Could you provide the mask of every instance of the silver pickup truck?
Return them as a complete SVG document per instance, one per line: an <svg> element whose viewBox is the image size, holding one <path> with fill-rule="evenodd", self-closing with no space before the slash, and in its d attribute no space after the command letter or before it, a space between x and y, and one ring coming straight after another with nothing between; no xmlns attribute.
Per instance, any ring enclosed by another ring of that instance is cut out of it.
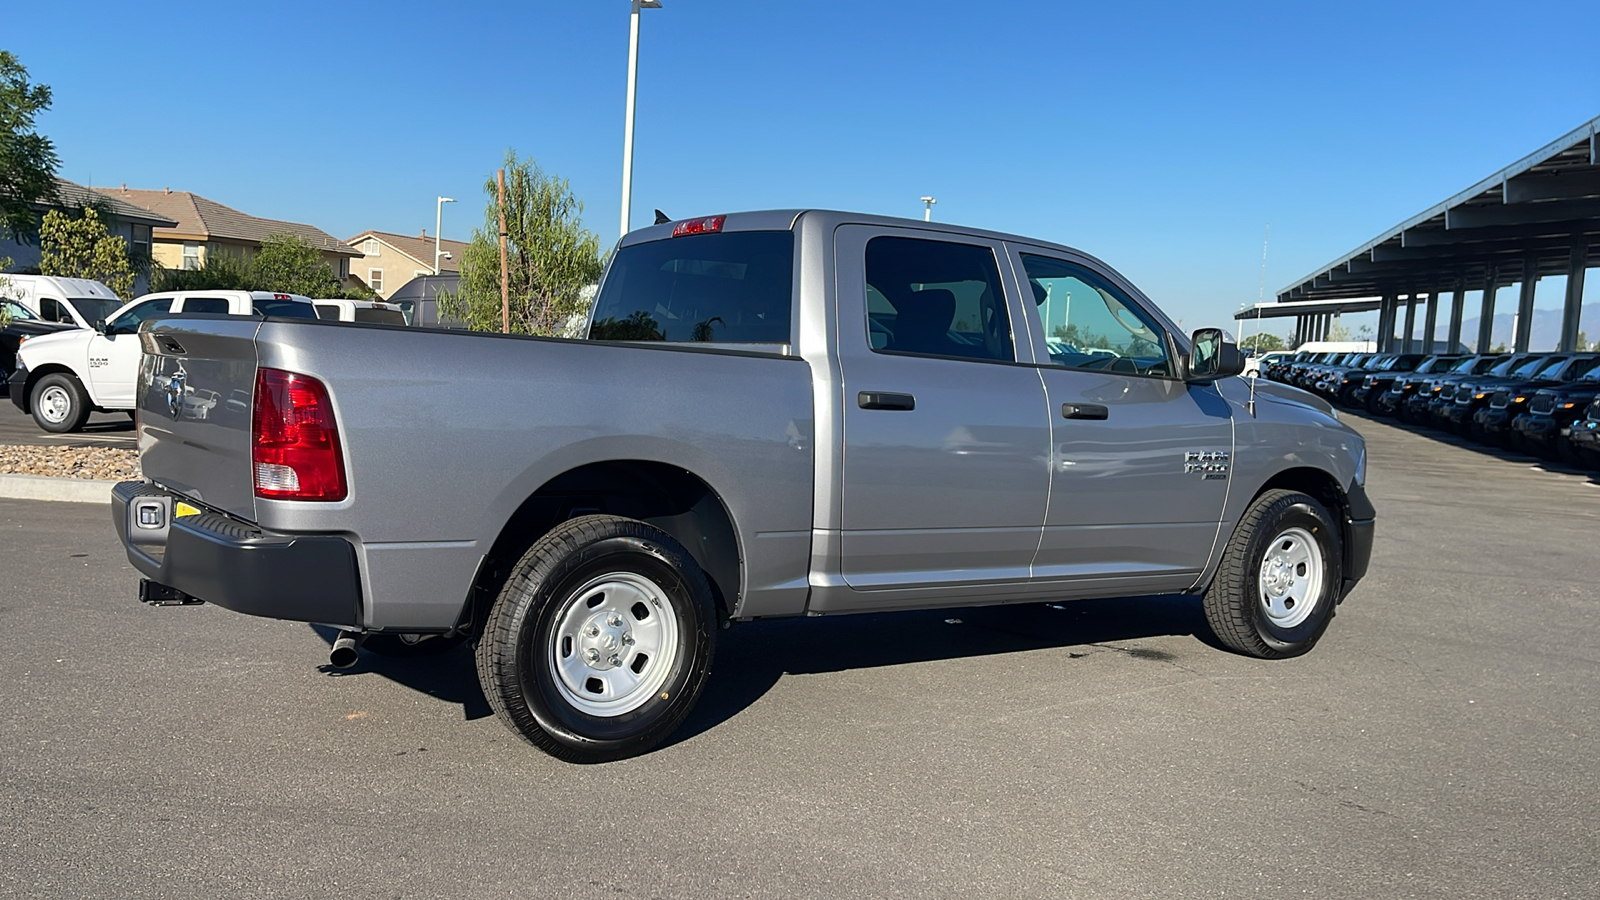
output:
<svg viewBox="0 0 1600 900"><path fill-rule="evenodd" d="M383 654L422 654L473 641L482 688L505 724L558 758L590 763L644 752L681 724L707 680L720 627L763 618L1174 593L1198 594L1218 640L1244 655L1285 658L1309 651L1369 563L1375 514L1364 492L1365 443L1320 400L1295 389L1237 378L1243 359L1218 329L1186 336L1116 271L1077 250L1032 239L946 225L826 211L761 211L667 223L626 235L604 274L585 341L264 318L173 317L145 323L137 400L143 479L115 487L113 516L148 603L208 602L249 614L339 627L333 664L353 663L358 645Z"/></svg>

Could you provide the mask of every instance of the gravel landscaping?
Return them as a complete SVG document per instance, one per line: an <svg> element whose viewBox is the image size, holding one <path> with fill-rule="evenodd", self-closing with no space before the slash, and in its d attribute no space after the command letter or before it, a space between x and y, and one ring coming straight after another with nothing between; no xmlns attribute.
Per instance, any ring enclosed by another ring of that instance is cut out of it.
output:
<svg viewBox="0 0 1600 900"><path fill-rule="evenodd" d="M58 447L0 444L0 474L17 474L99 480L126 480L139 477L140 472L137 452L133 450L91 447Z"/></svg>

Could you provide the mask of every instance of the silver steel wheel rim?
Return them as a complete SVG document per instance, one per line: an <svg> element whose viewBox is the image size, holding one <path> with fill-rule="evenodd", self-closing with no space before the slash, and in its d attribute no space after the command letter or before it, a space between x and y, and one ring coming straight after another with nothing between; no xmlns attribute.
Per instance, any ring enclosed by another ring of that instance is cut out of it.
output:
<svg viewBox="0 0 1600 900"><path fill-rule="evenodd" d="M46 388L40 395L40 415L47 421L53 424L58 424L67 420L71 406L71 398L65 388L53 385Z"/></svg>
<svg viewBox="0 0 1600 900"><path fill-rule="evenodd" d="M674 666L678 654L679 632L676 612L669 594L653 581L635 573L615 572L597 576L572 593L558 616L547 652L560 695L575 709L588 715L607 718L623 715L639 708L660 692Z"/></svg>
<svg viewBox="0 0 1600 900"><path fill-rule="evenodd" d="M1268 545L1259 567L1258 586L1260 602L1270 622L1279 628L1293 628L1305 622L1315 611L1323 591L1325 571L1321 552L1315 538L1305 529L1292 527L1282 530Z"/></svg>

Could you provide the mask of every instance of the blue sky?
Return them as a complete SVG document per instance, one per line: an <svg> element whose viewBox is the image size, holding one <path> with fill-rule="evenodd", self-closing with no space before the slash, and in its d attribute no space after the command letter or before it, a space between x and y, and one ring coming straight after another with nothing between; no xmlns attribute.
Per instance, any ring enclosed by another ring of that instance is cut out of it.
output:
<svg viewBox="0 0 1600 900"><path fill-rule="evenodd" d="M643 15L633 225L647 224L656 206L677 217L753 208L820 206L920 218L922 194L936 195L935 218L1060 241L1106 259L1189 327L1221 323L1259 291L1263 229L1271 222L1266 295L1600 113L1600 67L1593 62L1600 3L1544 3L1535 17L1516 4L1472 2L1035 2L669 0ZM293 1L191 7L56 0L11 6L0 39L56 97L38 124L58 145L64 177L86 184L191 190L255 215L308 222L342 238L368 228L415 233L432 229L436 194L462 201L445 209L445 237L465 238L483 220L483 183L511 147L569 181L586 206L585 223L609 245L618 231L628 0L334 4Z"/></svg>

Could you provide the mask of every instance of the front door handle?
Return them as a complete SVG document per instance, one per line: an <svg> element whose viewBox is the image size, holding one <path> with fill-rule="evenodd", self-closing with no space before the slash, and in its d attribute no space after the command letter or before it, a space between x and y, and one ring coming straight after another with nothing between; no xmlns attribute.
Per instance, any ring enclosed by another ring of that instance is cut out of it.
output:
<svg viewBox="0 0 1600 900"><path fill-rule="evenodd" d="M904 393L869 391L860 391L858 395L858 404L861 409L910 411L915 409L915 400L913 395Z"/></svg>
<svg viewBox="0 0 1600 900"><path fill-rule="evenodd" d="M1065 419L1104 420L1108 418L1108 409L1105 405L1077 403L1063 403L1062 408L1062 414Z"/></svg>

